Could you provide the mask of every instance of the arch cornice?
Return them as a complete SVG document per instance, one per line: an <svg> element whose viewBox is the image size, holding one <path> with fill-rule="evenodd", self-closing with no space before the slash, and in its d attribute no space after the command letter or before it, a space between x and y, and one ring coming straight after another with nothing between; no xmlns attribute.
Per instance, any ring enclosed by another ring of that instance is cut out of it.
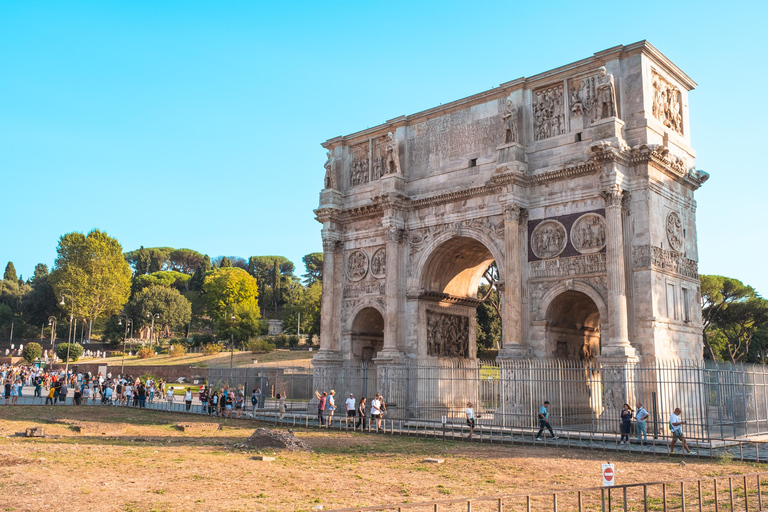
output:
<svg viewBox="0 0 768 512"><path fill-rule="evenodd" d="M539 302L534 321L546 321L546 314L552 301L561 294L567 291L575 291L583 293L589 297L594 302L598 309L600 316L600 323L607 322L608 318L608 312L605 298L594 287L587 283L576 279L570 279L559 283L545 293Z"/></svg>

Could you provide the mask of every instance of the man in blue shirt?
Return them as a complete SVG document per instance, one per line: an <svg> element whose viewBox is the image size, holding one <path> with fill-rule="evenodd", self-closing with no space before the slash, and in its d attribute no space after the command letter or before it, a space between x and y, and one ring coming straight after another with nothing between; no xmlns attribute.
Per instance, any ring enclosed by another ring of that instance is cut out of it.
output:
<svg viewBox="0 0 768 512"><path fill-rule="evenodd" d="M649 417L649 413L645 410L642 403L637 403L637 411L635 415L637 431L638 444L643 444L647 443L646 421ZM643 439L641 442L641 435Z"/></svg>
<svg viewBox="0 0 768 512"><path fill-rule="evenodd" d="M545 401L539 412L539 420L540 428L536 437L536 441L542 441L541 436L545 427L548 429L551 435L554 440L558 439L558 436L555 436L550 424L548 421L548 410L549 402Z"/></svg>

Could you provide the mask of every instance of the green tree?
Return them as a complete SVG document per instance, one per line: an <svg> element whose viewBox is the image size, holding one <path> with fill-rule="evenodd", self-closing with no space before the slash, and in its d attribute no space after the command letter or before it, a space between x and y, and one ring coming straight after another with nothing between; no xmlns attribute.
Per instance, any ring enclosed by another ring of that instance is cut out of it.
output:
<svg viewBox="0 0 768 512"><path fill-rule="evenodd" d="M291 298L285 308L283 316L284 329L287 334L296 334L300 315L301 333L311 336L320 334L320 313L322 289L322 283L317 281L305 288L301 284L297 282L291 286Z"/></svg>
<svg viewBox="0 0 768 512"><path fill-rule="evenodd" d="M753 288L736 279L715 275L700 275L701 287L703 330L703 340L705 349L712 360L718 360L718 350L723 348L722 344L724 337L717 338L720 342L716 347L713 341L715 329L722 324L724 312L733 304L748 301L756 297L756 292Z"/></svg>
<svg viewBox="0 0 768 512"><path fill-rule="evenodd" d="M34 341L30 343L26 344L22 352L23 358L29 363L33 363L36 359L40 358L43 352L42 346Z"/></svg>
<svg viewBox="0 0 768 512"><path fill-rule="evenodd" d="M307 273L303 275L305 285L310 286L317 282L322 282L323 268L324 254L321 252L316 252L305 255L302 259Z"/></svg>
<svg viewBox="0 0 768 512"><path fill-rule="evenodd" d="M225 256L223 256L219 261L219 268L223 268L232 267L232 265L229 259Z"/></svg>
<svg viewBox="0 0 768 512"><path fill-rule="evenodd" d="M135 329L140 325L150 324L152 315L158 314L160 316L155 321L156 330L160 327L172 330L185 327L191 320L191 303L178 290L159 285L150 285L135 294L126 307L127 315L136 321Z"/></svg>
<svg viewBox="0 0 768 512"><path fill-rule="evenodd" d="M732 362L743 362L750 352L751 345L756 333L768 323L768 301L758 296L744 301L735 302L722 309L717 318L716 330L725 338L725 346L728 356Z"/></svg>
<svg viewBox="0 0 768 512"><path fill-rule="evenodd" d="M48 277L49 273L49 270L47 265L43 263L38 263L35 268L33 275L32 282L40 278Z"/></svg>
<svg viewBox="0 0 768 512"><path fill-rule="evenodd" d="M149 273L150 261L150 252L142 245L138 251L135 258L135 272L137 276L143 275Z"/></svg>
<svg viewBox="0 0 768 512"><path fill-rule="evenodd" d="M64 290L70 290L74 296L64 300L73 300L75 316L89 320L89 340L91 335L93 321L98 318L118 313L129 298L131 283L131 273L129 265L124 257L119 242L104 232L94 229L86 235L76 232L63 235L59 242L54 270L51 274L51 283L58 297ZM64 308L68 313L72 304L65 304Z"/></svg>
<svg viewBox="0 0 768 512"><path fill-rule="evenodd" d="M187 274L175 271L160 271L148 274L136 276L133 281L133 289L135 293L149 286L157 285L167 287L172 287L180 291L187 291L189 288L189 282L192 276Z"/></svg>
<svg viewBox="0 0 768 512"><path fill-rule="evenodd" d="M250 333L258 333L259 326L258 297L258 291L257 280L241 269L236 267L225 267L210 272L205 278L204 291L209 313L215 324L219 334L232 334L231 317L234 311L236 328L242 331L239 335L244 336L246 331Z"/></svg>
<svg viewBox="0 0 768 512"><path fill-rule="evenodd" d="M69 349L69 361L76 361L82 356L84 351L82 346L78 343L71 343ZM68 343L61 343L55 346L55 352L58 358L62 360L66 361L67 357L67 349Z"/></svg>
<svg viewBox="0 0 768 512"><path fill-rule="evenodd" d="M56 296L53 288L51 284L51 277L47 270L47 266L43 264L38 264L35 269L35 273L30 285L30 291L23 296L22 305L22 313L25 321L36 326L47 324L47 321L50 316L56 316L60 311L59 299Z"/></svg>
<svg viewBox="0 0 768 512"><path fill-rule="evenodd" d="M502 333L502 323L498 308L499 302L498 290L488 284L484 284L479 287L479 298L487 297L485 301L477 307L476 328L476 336L478 348L491 349L498 348Z"/></svg>
<svg viewBox="0 0 768 512"><path fill-rule="evenodd" d="M194 273L203 260L203 255L196 251L189 249L181 248L183 249L174 249L169 253L167 263L167 270L170 270L184 273L190 275Z"/></svg>
<svg viewBox="0 0 768 512"><path fill-rule="evenodd" d="M289 282L295 279L293 273L295 269L294 263L282 256L253 256L249 258L248 267L249 273L254 276L259 284L259 295L262 306L262 313L266 314L266 305L270 305L272 309L272 317L279 317L279 308L285 304L285 299L281 291Z"/></svg>
<svg viewBox="0 0 768 512"><path fill-rule="evenodd" d="M17 282L18 280L14 264L9 261L6 266L3 278L3 282Z"/></svg>
<svg viewBox="0 0 768 512"><path fill-rule="evenodd" d="M193 276L190 281L189 286L190 290L197 292L202 291L204 283L206 273L212 271L212 266L211 261L208 255L204 255L199 264Z"/></svg>

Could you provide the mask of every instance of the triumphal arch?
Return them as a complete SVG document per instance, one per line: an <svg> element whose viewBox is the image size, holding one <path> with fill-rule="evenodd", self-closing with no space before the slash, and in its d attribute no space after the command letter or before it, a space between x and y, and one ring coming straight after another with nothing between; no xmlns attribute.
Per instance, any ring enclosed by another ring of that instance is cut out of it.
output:
<svg viewBox="0 0 768 512"><path fill-rule="evenodd" d="M314 363L349 361L397 362L407 360L475 359L478 285L492 262L498 269L503 333L498 358L540 358L642 360L702 357L700 297L694 193L709 176L695 169L690 137L688 94L697 84L646 41L600 51L589 58L529 77L503 83L499 87L418 113L394 118L378 126L326 141L325 181L316 215L321 223L324 255L321 346Z"/></svg>

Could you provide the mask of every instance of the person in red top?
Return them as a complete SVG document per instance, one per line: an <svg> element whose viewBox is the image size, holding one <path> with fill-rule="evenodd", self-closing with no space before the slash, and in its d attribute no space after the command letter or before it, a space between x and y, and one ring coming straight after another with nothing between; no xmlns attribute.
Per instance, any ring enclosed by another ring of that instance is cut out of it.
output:
<svg viewBox="0 0 768 512"><path fill-rule="evenodd" d="M322 395L317 391L315 391L316 396L319 400L318 405L318 419L320 429L324 423L324 413L326 405L327 397L327 392L323 392Z"/></svg>

